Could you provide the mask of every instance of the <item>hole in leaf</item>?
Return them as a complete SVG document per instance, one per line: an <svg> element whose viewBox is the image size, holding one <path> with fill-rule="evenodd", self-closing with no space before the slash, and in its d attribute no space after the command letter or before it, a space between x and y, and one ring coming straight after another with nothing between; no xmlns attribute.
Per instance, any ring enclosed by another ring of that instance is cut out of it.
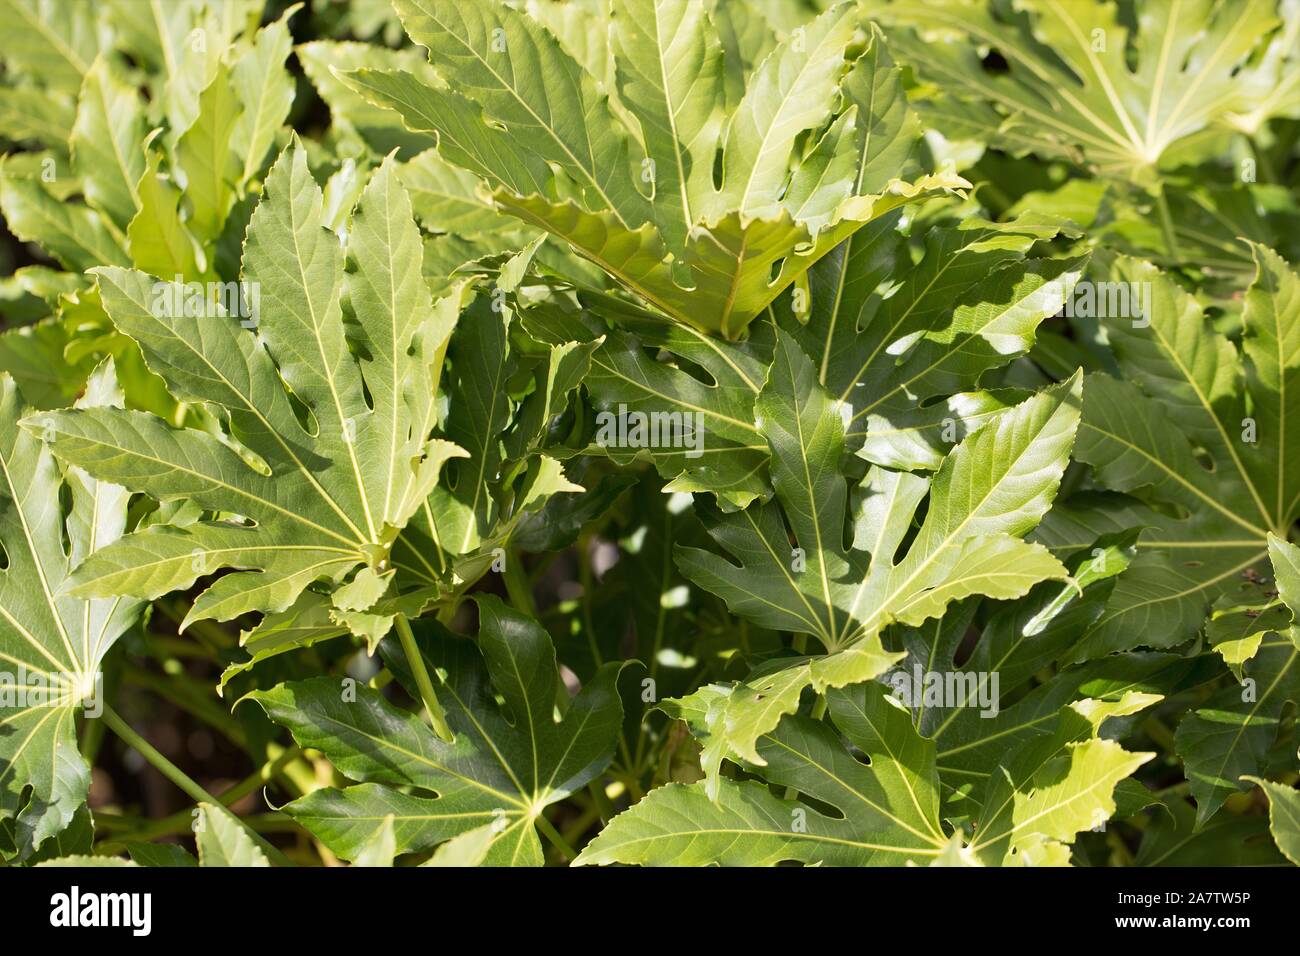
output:
<svg viewBox="0 0 1300 956"><path fill-rule="evenodd" d="M1000 75L1008 73L1010 70L1008 62L1002 54L995 50L990 50L983 58L981 62L981 66L984 71L992 75Z"/></svg>

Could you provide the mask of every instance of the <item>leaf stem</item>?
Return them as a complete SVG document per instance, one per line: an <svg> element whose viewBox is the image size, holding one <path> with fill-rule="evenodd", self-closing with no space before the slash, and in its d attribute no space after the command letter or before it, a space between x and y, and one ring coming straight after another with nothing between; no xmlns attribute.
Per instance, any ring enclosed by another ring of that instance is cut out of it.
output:
<svg viewBox="0 0 1300 956"><path fill-rule="evenodd" d="M824 716L826 712L828 703L827 699L823 694L818 694L815 700L810 715L813 720L821 720Z"/></svg>
<svg viewBox="0 0 1300 956"><path fill-rule="evenodd" d="M303 752L296 746L291 746L282 750L243 780L219 794L217 800L228 808L238 801L279 776L287 764L301 756ZM177 813L127 833L119 834L112 842L151 841L163 836L182 833L189 829L193 819L191 811L183 810ZM114 824L110 823L105 827L110 830Z"/></svg>
<svg viewBox="0 0 1300 956"><path fill-rule="evenodd" d="M1155 194L1162 232L1168 256L1175 261L1182 259L1177 240L1173 223L1168 204L1164 187L1162 185Z"/></svg>
<svg viewBox="0 0 1300 956"><path fill-rule="evenodd" d="M540 811L535 818L536 825L558 851L563 855L566 860L572 860L576 858L577 854L573 847L569 844L555 827Z"/></svg>
<svg viewBox="0 0 1300 956"><path fill-rule="evenodd" d="M162 677L129 662L124 668L123 679L124 683L144 688L156 694L202 722L212 727L242 748L247 745L246 733L238 721L233 718L230 713L214 703L209 694L204 693L203 685L184 674L172 674Z"/></svg>
<svg viewBox="0 0 1300 956"><path fill-rule="evenodd" d="M1144 731L1158 744L1170 752L1175 752L1175 738L1173 732L1157 717L1151 716L1142 725Z"/></svg>
<svg viewBox="0 0 1300 956"><path fill-rule="evenodd" d="M517 551L512 550L506 555L503 570L504 583L511 602L516 609L534 618L537 618L537 609L529 579L523 572L522 561Z"/></svg>
<svg viewBox="0 0 1300 956"><path fill-rule="evenodd" d="M447 722L445 713L437 699L430 676L415 641L408 619L400 614L394 619L402 647L433 728L442 740L449 743L453 741L454 736Z"/></svg>
<svg viewBox="0 0 1300 956"><path fill-rule="evenodd" d="M609 820L615 815L616 811L605 790L600 780L598 779L591 782L588 786L602 825L608 824Z"/></svg>
<svg viewBox="0 0 1300 956"><path fill-rule="evenodd" d="M282 852L267 841L243 820L225 807L221 802L181 770L132 728L111 706L105 704L102 717L106 724L120 739L138 752L166 778L197 802L209 804L223 812L252 838L274 862L282 866L293 865Z"/></svg>
<svg viewBox="0 0 1300 956"><path fill-rule="evenodd" d="M89 765L94 766L104 735L104 725L99 720L87 719L83 723L79 748L83 757Z"/></svg>
<svg viewBox="0 0 1300 956"><path fill-rule="evenodd" d="M565 827L562 833L566 842L570 846L593 826L599 822L599 814L597 808L593 805L589 805Z"/></svg>

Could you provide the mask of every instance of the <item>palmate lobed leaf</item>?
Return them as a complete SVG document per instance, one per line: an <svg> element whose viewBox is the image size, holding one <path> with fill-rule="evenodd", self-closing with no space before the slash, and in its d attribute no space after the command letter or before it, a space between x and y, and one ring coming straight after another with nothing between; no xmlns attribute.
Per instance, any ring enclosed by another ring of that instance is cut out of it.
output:
<svg viewBox="0 0 1300 956"><path fill-rule="evenodd" d="M627 464L640 456L650 456L658 473L671 481L667 490L713 494L723 508L742 507L770 493L765 473L767 447L754 423L754 404L772 358L772 329L768 323L757 323L745 341L728 344L687 325L664 323L653 315L622 308L618 319L605 336L605 343L593 353L591 368L584 382L597 410L616 417L625 412L645 415L686 413L703 427L695 450L667 446L644 449L623 449L615 445L598 450L620 464ZM672 357L674 361L660 361L647 355L648 348ZM703 369L708 378L702 381L695 368Z"/></svg>
<svg viewBox="0 0 1300 956"><path fill-rule="evenodd" d="M353 215L346 250L322 224L322 200L300 147L290 146L275 164L250 224L244 257L244 279L260 289L260 315L255 332L233 315L190 316L157 298L182 288L127 269L97 271L105 307L116 325L138 342L148 361L178 397L216 409L242 449L195 429L175 429L145 413L117 411L54 412L29 418L26 427L49 438L62 458L162 501L188 499L216 515L185 527L160 526L127 536L80 568L70 585L80 593L159 596L222 568L236 568L201 594L187 620L228 619L249 610L282 611L314 580L340 583L357 568L381 585L360 606L339 603L340 610L366 610L392 579L389 550L399 531L424 501L446 459L467 453L444 439L430 437L436 420L434 385L446 340L456 320L459 297L433 302L420 274L421 244L407 198L390 163L375 172ZM295 399L305 407L301 423Z"/></svg>
<svg viewBox="0 0 1300 956"><path fill-rule="evenodd" d="M851 410L846 429L847 446L869 462L907 470L935 470L951 445L1009 404L978 387L1032 346L1040 324L1060 310L1083 272L1084 260L1030 258L1036 244L1072 233L1063 221L1030 213L1001 224L970 216L956 223L940 222L912 238L925 244L918 263L908 253L906 240L887 220L859 231L809 271L810 308L803 318L792 308L775 310L784 327L815 362L819 384ZM952 419L951 435L945 439L944 419Z"/></svg>
<svg viewBox="0 0 1300 956"><path fill-rule="evenodd" d="M25 408L11 377L0 375L0 546L6 559L0 574L0 668L6 675L5 701L0 707L0 846L5 856L29 857L46 840L66 828L89 792L90 770L77 748L75 719L84 703L103 702L102 660L119 638L136 622L145 604L115 595L94 599L72 598L63 589L76 565L119 539L127 528L127 490L95 479L76 467L60 469L45 443L18 425ZM109 364L92 375L80 408L120 406L121 398ZM65 488L72 504L65 515L60 498Z"/></svg>
<svg viewBox="0 0 1300 956"><path fill-rule="evenodd" d="M1197 808L1196 823L1203 826L1232 794L1249 787L1262 774L1274 770L1270 750L1279 736L1282 718L1288 705L1300 701L1300 633L1294 623L1295 608L1300 605L1300 549L1270 534L1268 545L1278 599L1251 608L1250 601L1228 613L1241 617L1241 636L1230 642L1238 647L1233 654L1227 651L1223 642L1215 646L1232 668L1234 679L1180 721L1175 738L1176 752L1183 762ZM1290 752L1280 761L1283 770L1295 771L1299 763Z"/></svg>
<svg viewBox="0 0 1300 956"><path fill-rule="evenodd" d="M1015 5L992 2L958 4L904 1L879 7L882 23L917 28L919 37L900 31L895 45L928 78L941 83L945 94L970 107L948 110L962 129L947 128L952 136L974 131L992 145L1091 166L1104 175L1150 185L1159 181L1161 160L1177 145L1216 127L1254 133L1270 117L1295 115L1300 101L1283 65L1296 54L1294 27L1277 30L1280 5L1272 0L1255 0L1231 9L1208 0L1141 0L1130 14L1118 4L1076 0L1033 0ZM1009 62L1009 71L999 75L982 68L978 51L983 45L996 50Z"/></svg>
<svg viewBox="0 0 1300 956"><path fill-rule="evenodd" d="M1097 483L1127 496L1099 498L1093 493L1064 503L1043 525L1041 539L1057 551L1076 548L1091 536L1124 525L1143 528L1133 565L1119 579L1105 610L1068 656L1082 661L1137 646L1171 648L1195 636L1203 627L1241 683L1228 685L1180 723L1175 740L1197 802L1197 825L1203 825L1241 784L1243 774L1260 774L1285 701L1296 698L1296 649L1285 621L1227 613L1206 622L1213 606L1228 610L1252 602L1252 582L1267 573L1269 552L1279 581L1288 547L1282 539L1296 519L1300 490L1293 472L1297 344L1300 333L1300 279L1273 251L1252 244L1257 272L1245 295L1241 346L1214 330L1194 299L1148 263L1119 258L1109 272L1113 281L1147 284L1149 298L1143 319L1108 322L1108 337L1123 379L1095 373L1087 381L1077 457L1093 466Z"/></svg>
<svg viewBox="0 0 1300 956"><path fill-rule="evenodd" d="M941 773L936 765L934 743L915 732L907 712L875 682L856 687L829 690L827 698L832 725L798 716L786 716L777 729L759 740L760 765L746 765L761 780L721 780L714 798L707 783L662 786L611 822L579 856L578 864L635 863L645 865L773 865L785 861L844 866L921 865L1064 865L1074 836L1104 820L1115 810L1114 786L1154 755L1129 752L1099 734L1105 720L1137 711L1159 698L1131 693L1114 702L1083 700L1062 709L1050 732L999 754L993 784L973 835L945 830L940 810ZM764 783L787 787L787 796L778 798ZM692 730L709 732L697 724L698 714L691 717ZM793 793L802 794L817 803L793 800Z"/></svg>
<svg viewBox="0 0 1300 956"><path fill-rule="evenodd" d="M1275 253L1256 245L1257 276L1246 293L1241 347L1213 329L1193 298L1148 263L1120 258L1108 274L1112 281L1141 284L1150 290L1146 314L1141 319L1117 318L1106 326L1122 379L1098 373L1088 377L1077 457L1093 466L1097 483L1129 497L1067 501L1044 525L1042 539L1056 550L1070 550L1119 525L1145 528L1133 566L1120 581L1106 613L1075 651L1076 660L1135 646L1172 647L1198 632L1213 602L1241 585L1241 577L1263 570L1269 532L1283 537L1300 511L1300 479L1292 466L1297 439L1296 378L1300 357L1300 279Z"/></svg>
<svg viewBox="0 0 1300 956"><path fill-rule="evenodd" d="M541 865L544 856L533 824L545 807L575 792L598 774L611 760L623 712L615 686L619 665L601 667L556 721L557 672L554 650L544 630L533 620L487 595L476 598L482 621L476 644L427 621L416 623L418 645L430 671L446 672L438 690L456 739L442 742L417 715L397 709L378 693L362 686L350 691L336 678L320 677L250 694L273 720L288 727L301 745L320 749L355 786L319 789L293 802L285 810L344 859L354 859L369 845L378 824L391 816L396 853L419 852L485 826L493 832L483 860L488 865ZM380 648L385 660L409 691L415 689L401 652L391 641Z"/></svg>
<svg viewBox="0 0 1300 956"><path fill-rule="evenodd" d="M107 265L129 266L168 279L234 279L253 192L294 98L293 84L284 62L289 53L288 21L299 8L291 7L280 19L252 32L249 18L260 6L258 0L214 4L188 0L162 5L118 3L92 10L24 1L9 8L34 34L0 48L19 100L47 84L62 87L56 73L29 62L21 52L26 41L55 46L47 55L75 60L77 83L68 91L45 89L49 110L68 100L73 119L65 124L45 124L29 137L37 151L13 154L0 177L0 205L10 229L72 271L59 274L64 296L45 295L42 314L67 327L71 338L63 360L36 370L0 350L0 366L14 375L30 401L43 407L55 404L41 399L52 378L61 393L79 393L92 366L112 354L128 405L176 418L185 409L161 409L162 382L148 372L130 339L105 331L112 327L84 270ZM95 49L84 59L72 37L86 19L94 20ZM0 315L10 322L29 320L0 302ZM11 342L22 334L16 330L3 334Z"/></svg>
<svg viewBox="0 0 1300 956"><path fill-rule="evenodd" d="M1021 540L1051 504L1069 455L1079 417L1081 376L1040 394L967 436L947 457L933 479L876 467L853 489L852 538L849 542L850 488L840 468L845 454L844 414L815 382L815 368L790 337L778 338L775 361L756 406L761 429L770 446L777 502L752 505L743 512L707 519L710 534L739 564L711 552L679 548L676 560L688 578L723 598L733 612L769 628L815 637L825 654L776 661L710 704L704 764L714 787L721 760L732 753L761 764L755 742L798 706L803 690L848 686L879 676L901 656L883 648L880 634L891 623L918 624L943 613L948 604L976 593L1014 599L1042 580L1066 578L1068 572L1044 547ZM928 496L927 509L914 534L910 531L919 507Z"/></svg>
<svg viewBox="0 0 1300 956"><path fill-rule="evenodd" d="M449 88L434 87L403 72L358 70L346 80L375 103L398 111L410 129L436 134L440 155L485 180L498 207L537 228L553 233L661 313L698 328L735 339L770 302L842 239L898 206L967 185L946 173L904 182L917 136L879 33L866 34L856 6L838 5L771 52L753 72L743 96L733 107L725 103L726 51L705 7L689 0L629 0L615 4L612 20L616 90L604 89L538 22L511 7L478 0L468 5L428 0L403 0L396 6L408 32L431 56ZM816 144L800 152L799 143L808 134ZM714 182L715 156L720 168L720 185Z"/></svg>
<svg viewBox="0 0 1300 956"><path fill-rule="evenodd" d="M855 233L808 271L808 288L781 297L769 308L784 332L794 337L817 366L817 382L848 408L846 446L868 461L893 468L936 470L945 454L960 438L1026 396L1026 392L996 392L980 385L1032 346L1039 325L1060 309L1081 274L1082 261L1029 259L1035 245L1063 233L1060 221L1029 215L1001 225L978 219L934 225L924 232L925 253L913 263L897 210ZM771 324L754 322L745 341L727 344L687 326L669 323L589 292L583 300L612 325L585 381L598 411L699 415L704 431L703 446L688 454L674 447L605 452L620 463L647 454L673 490L713 494L725 511L771 496L766 470L767 442L754 422L754 405L772 358Z"/></svg>

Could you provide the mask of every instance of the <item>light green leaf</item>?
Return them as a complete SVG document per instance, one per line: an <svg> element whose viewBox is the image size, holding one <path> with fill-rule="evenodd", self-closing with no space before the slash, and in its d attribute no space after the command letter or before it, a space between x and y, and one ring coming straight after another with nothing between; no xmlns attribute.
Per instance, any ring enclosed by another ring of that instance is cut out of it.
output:
<svg viewBox="0 0 1300 956"><path fill-rule="evenodd" d="M742 513L708 518L711 536L741 564L707 552L680 548L677 562L688 577L725 600L732 611L770 628L815 636L826 655L780 662L731 690L709 719L715 737L705 753L706 769L714 776L721 758L731 750L753 763L761 763L753 743L796 707L803 688L844 687L882 674L900 655L885 652L879 635L893 621L916 625L943 612L945 605L975 593L1014 599L1042 580L1065 578L1067 570L1041 546L1021 541L1051 504L1071 449L1079 415L1080 377L1034 397L970 435L950 453L932 482L916 475L872 469L855 491L852 543L846 542L850 490L839 468L844 455L844 416L816 382L814 366L789 337L781 336L772 370L756 405L761 429L771 448L773 481L779 503L753 505ZM928 493L928 508L917 532L908 540L914 516Z"/></svg>
<svg viewBox="0 0 1300 956"><path fill-rule="evenodd" d="M943 453L987 418L988 397L973 395L974 407L944 410L932 399L957 395L976 388L985 372L1006 365L1031 348L1039 325L1060 310L1081 275L1081 260L1032 260L1025 257L1035 243L1061 233L1061 223L1031 214L1001 225L970 217L953 227L939 226L926 231L924 258L913 264L889 217L862 230L813 267L808 276L811 307L799 316L793 300L777 302L775 309L784 326L814 359L820 384L852 410L846 434L849 447L868 460L885 466L935 469ZM944 440L944 418L952 418L952 427ZM906 440L898 433L919 428ZM894 290L882 297L881 288Z"/></svg>
<svg viewBox="0 0 1300 956"><path fill-rule="evenodd" d="M138 865L135 861L116 857L112 857L81 855L73 855L50 860L41 861L37 866L46 867L67 867L79 869L94 868L133 867Z"/></svg>
<svg viewBox="0 0 1300 956"><path fill-rule="evenodd" d="M1011 9L995 3L947 4L904 2L880 8L885 23L918 27L920 38L899 31L898 45L926 78L940 82L953 96L994 106L985 122L985 141L1044 156L1086 163L1108 176L1151 182L1165 153L1187 138L1215 126L1235 125L1276 90L1276 63L1263 64L1254 59L1277 22L1273 0L1250 0L1229 10L1209 0L1144 0L1128 15L1118 5L1087 0L1030 0ZM1010 65L1003 74L982 67L981 48L994 48Z"/></svg>
<svg viewBox="0 0 1300 956"><path fill-rule="evenodd" d="M200 812L195 833L200 867L270 867L267 858L244 829L231 819L228 811L218 810L210 804L199 803Z"/></svg>
<svg viewBox="0 0 1300 956"><path fill-rule="evenodd" d="M368 867L392 867L396 849L394 830L394 817L390 815L384 817L368 843L362 848L353 861L353 866Z"/></svg>
<svg viewBox="0 0 1300 956"><path fill-rule="evenodd" d="M647 201L635 187L630 163L629 138L616 124L592 79L559 47L553 37L531 19L504 6L477 1L465 5L444 0L400 0L394 5L409 35L428 50L437 69L463 89L472 89L486 113L498 122L536 139L542 152L553 157L595 208L609 209L625 228L647 219Z"/></svg>
<svg viewBox="0 0 1300 956"><path fill-rule="evenodd" d="M754 69L743 97L723 116L724 83L717 72L724 44L701 6L662 1L621 4L614 11L615 64L622 110L611 107L599 83L527 14L481 0L465 5L436 0L402 0L396 5L411 38L428 48L444 82L432 86L402 72L355 71L346 80L374 103L398 111L409 129L436 135L440 156L485 180L496 205L533 227L555 234L654 309L684 324L733 339L816 261L859 228L898 207L967 185L947 172L906 182L901 178L918 131L900 107L901 85L875 31L863 46L859 9L843 3L802 28ZM721 187L713 183L713 157L721 151ZM882 169L894 161L903 164L883 177Z"/></svg>
<svg viewBox="0 0 1300 956"><path fill-rule="evenodd" d="M460 834L437 847L429 860L420 865L431 867L473 867L481 865L486 859L492 843L499 828L493 824L488 824Z"/></svg>
<svg viewBox="0 0 1300 956"><path fill-rule="evenodd" d="M858 12L851 4L838 4L778 46L756 69L737 108L727 121L722 169L722 186L708 217L713 220L719 212L736 210L751 216L770 215L779 205L777 198L789 172L791 152L798 136L806 130L818 129L831 117L835 94L847 65L846 49L859 26Z"/></svg>
<svg viewBox="0 0 1300 956"><path fill-rule="evenodd" d="M220 62L211 80L199 98L198 118L180 137L177 148L178 163L185 176L185 193L191 204L190 225L201 240L210 241L219 234L234 200L234 186L240 175L240 161L231 143L238 135L238 124L242 110L227 67Z"/></svg>
<svg viewBox="0 0 1300 956"><path fill-rule="evenodd" d="M1085 699L1062 709L1054 732L1029 742L992 774L971 849L988 860L1023 865L1064 865L1069 859L1061 855L1062 845L1071 842L1076 834L1103 824L1115 812L1114 791L1118 783L1156 755L1151 753L1129 753L1114 741L1099 736L1105 719L1129 715L1161 699L1156 695L1128 692L1116 703Z"/></svg>
<svg viewBox="0 0 1300 956"><path fill-rule="evenodd" d="M461 452L431 434L436 416L432 383L460 301L433 303L420 275L420 237L390 161L375 173L354 212L346 250L320 224L322 194L310 177L302 149L290 147L275 164L249 228L242 275L261 291L256 335L233 316L193 315L165 298L183 289L135 271L108 268L98 273L104 304L117 327L133 337L176 396L218 408L239 448L196 429L175 429L145 413L96 410L56 413L30 421L30 428L49 433L62 457L163 501L189 499L215 516L183 528L159 526L128 536L78 569L77 593L162 595L221 568L241 569L218 580L198 597L188 619L228 619L249 610L283 611L314 581L339 583L361 566L385 570L395 536L425 500L443 462ZM310 426L301 423L284 385L309 409ZM339 299L347 291L348 322Z"/></svg>
<svg viewBox="0 0 1300 956"><path fill-rule="evenodd" d="M75 719L84 702L89 712L104 703L101 663L112 646L138 618L143 604L116 596L85 600L64 594L64 584L78 563L120 538L126 528L128 491L71 468L61 472L41 438L18 427L24 406L11 378L2 374L0 384L0 540L7 561L0 575L0 662L9 682L0 710L0 821L20 859L30 855L41 842L66 827L87 795L91 772L77 749ZM78 406L86 410L122 404L110 365L93 375ZM65 515L59 500L65 489L72 502Z"/></svg>
<svg viewBox="0 0 1300 956"><path fill-rule="evenodd" d="M102 57L97 59L86 74L79 98L76 121L69 140L74 173L81 178L85 197L89 205L106 215L118 228L125 229L141 205L137 185L144 172L144 156L139 147L145 128L143 109L136 91L111 61Z"/></svg>
<svg viewBox="0 0 1300 956"><path fill-rule="evenodd" d="M161 155L147 147L151 140L146 140L144 170L136 187L140 208L128 226L127 233L132 259L136 268L143 272L173 280L178 276L187 281L197 280L200 272L196 258L194 240L179 216L180 192L173 183L159 173Z"/></svg>
<svg viewBox="0 0 1300 956"><path fill-rule="evenodd" d="M235 61L230 71L230 81L238 101L242 107L231 133L230 145L235 155L244 157L238 182L245 183L260 171L294 100L294 80L284 66L292 48L288 22L296 10L294 6L277 20L258 31L247 51Z"/></svg>
<svg viewBox="0 0 1300 956"><path fill-rule="evenodd" d="M640 125L648 156L654 163L654 201L665 242L671 247L683 246L689 226L700 218L706 198L713 190L713 164L721 121L722 49L717 37L707 29L707 15L704 4L687 0L620 0L613 4L613 41L620 96Z"/></svg>
<svg viewBox="0 0 1300 956"><path fill-rule="evenodd" d="M1292 863L1300 866L1300 795L1295 788L1270 781L1248 776L1250 781L1259 785L1269 799L1270 830L1278 847Z"/></svg>

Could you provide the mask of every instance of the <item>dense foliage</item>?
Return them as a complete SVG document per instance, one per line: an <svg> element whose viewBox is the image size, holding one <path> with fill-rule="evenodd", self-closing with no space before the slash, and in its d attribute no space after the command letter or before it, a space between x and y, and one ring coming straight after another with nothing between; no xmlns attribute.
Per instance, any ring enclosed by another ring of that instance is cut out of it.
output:
<svg viewBox="0 0 1300 956"><path fill-rule="evenodd" d="M1300 863L1300 547L1291 543L1300 507L1300 8L1291 0L841 0L312 0L0 0L0 215L0 777L0 861L148 865L1128 865Z"/></svg>

